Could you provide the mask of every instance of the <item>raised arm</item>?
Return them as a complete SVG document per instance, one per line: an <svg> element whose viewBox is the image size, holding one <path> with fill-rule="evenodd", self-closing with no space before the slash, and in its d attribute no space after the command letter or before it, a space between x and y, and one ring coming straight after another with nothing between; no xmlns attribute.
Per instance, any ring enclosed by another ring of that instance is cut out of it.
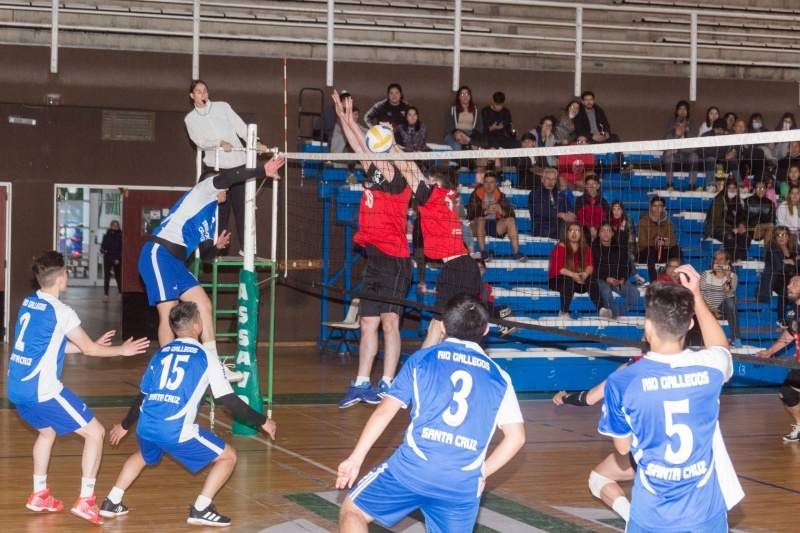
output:
<svg viewBox="0 0 800 533"><path fill-rule="evenodd" d="M358 154L366 154L371 153L366 144L366 138L365 134L359 127L353 117L352 110L352 98L346 98L343 103L335 89L332 96L338 119L344 133L352 150ZM391 182L395 176L394 168L389 161L374 161L374 164L387 180ZM362 160L360 162L365 171L369 170L370 161Z"/></svg>
<svg viewBox="0 0 800 533"><path fill-rule="evenodd" d="M682 285L690 290L694 296L695 304L695 315L703 337L706 346L719 346L729 349L729 345L727 337L722 328L702 297L700 290L700 276L691 265L682 265L676 268L676 273L678 273Z"/></svg>
<svg viewBox="0 0 800 533"><path fill-rule="evenodd" d="M89 356L100 357L131 356L144 353L151 342L146 338L142 338L134 340L132 336L121 345L116 346L99 344L91 339L81 327L77 326L67 333L68 340L75 345L81 353Z"/></svg>

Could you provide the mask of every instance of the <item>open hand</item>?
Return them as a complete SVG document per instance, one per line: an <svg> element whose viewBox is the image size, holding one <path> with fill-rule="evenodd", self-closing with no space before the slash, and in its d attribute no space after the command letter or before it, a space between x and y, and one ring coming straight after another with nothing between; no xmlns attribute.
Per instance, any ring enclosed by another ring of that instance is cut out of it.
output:
<svg viewBox="0 0 800 533"><path fill-rule="evenodd" d="M97 339L95 343L104 346L111 346L111 340L114 336L117 330L110 330Z"/></svg>
<svg viewBox="0 0 800 533"><path fill-rule="evenodd" d="M131 356L140 354L145 352L148 347L149 347L150 341L145 337L136 340L132 337L120 346L121 350L120 356Z"/></svg>
<svg viewBox="0 0 800 533"><path fill-rule="evenodd" d="M109 440L111 444L115 446L118 445L122 438L126 436L129 431L122 428L121 424L116 424L109 433Z"/></svg>

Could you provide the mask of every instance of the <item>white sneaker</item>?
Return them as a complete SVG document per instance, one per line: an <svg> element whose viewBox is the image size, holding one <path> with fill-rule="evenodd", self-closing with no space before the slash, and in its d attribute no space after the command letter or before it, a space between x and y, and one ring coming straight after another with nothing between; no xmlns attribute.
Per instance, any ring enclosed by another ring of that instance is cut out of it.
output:
<svg viewBox="0 0 800 533"><path fill-rule="evenodd" d="M570 314L567 312L559 312L558 314L558 318L568 319L570 318Z"/></svg>
<svg viewBox="0 0 800 533"><path fill-rule="evenodd" d="M794 442L800 441L800 424L792 424L792 431L788 434L783 437L783 441Z"/></svg>
<svg viewBox="0 0 800 533"><path fill-rule="evenodd" d="M232 383L236 383L242 381L244 378L244 374L241 372L235 370L235 365L232 363L225 363L225 373L228 381Z"/></svg>
<svg viewBox="0 0 800 533"><path fill-rule="evenodd" d="M611 310L606 308L601 308L599 311L599 315L601 318L608 319L612 319L613 315Z"/></svg>

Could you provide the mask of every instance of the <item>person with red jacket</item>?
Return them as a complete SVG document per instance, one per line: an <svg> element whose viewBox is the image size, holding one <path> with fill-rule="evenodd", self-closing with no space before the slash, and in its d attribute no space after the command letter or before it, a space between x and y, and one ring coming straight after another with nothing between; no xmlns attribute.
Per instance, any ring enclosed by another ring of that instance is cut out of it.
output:
<svg viewBox="0 0 800 533"><path fill-rule="evenodd" d="M570 188L579 191L583 191L585 185L584 180L589 176L595 175L594 167L595 163L595 154L566 154L558 157L558 169L560 177L569 183ZM588 144L588 138L584 135L578 135L573 145L582 146Z"/></svg>
<svg viewBox="0 0 800 533"><path fill-rule="evenodd" d="M594 262L591 249L587 244L584 235L583 228L576 221L567 226L564 239L557 244L551 253L548 277L548 285L551 290L559 292L561 304L559 317L565 318L569 316L569 307L575 293L585 293L589 291L590 277L594 269Z"/></svg>
<svg viewBox="0 0 800 533"><path fill-rule="evenodd" d="M599 191L600 184L599 179L593 175L586 178L584 194L576 198L575 205L575 214L577 218L577 222L585 228L587 241L594 241L602 221L608 217L611 211L608 202L601 195Z"/></svg>

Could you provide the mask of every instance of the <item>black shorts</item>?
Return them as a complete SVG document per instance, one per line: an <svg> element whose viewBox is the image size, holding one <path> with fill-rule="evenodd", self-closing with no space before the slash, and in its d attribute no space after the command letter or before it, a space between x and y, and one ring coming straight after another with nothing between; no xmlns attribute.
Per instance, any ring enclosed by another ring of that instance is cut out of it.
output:
<svg viewBox="0 0 800 533"><path fill-rule="evenodd" d="M385 297L405 299L412 279L412 267L410 258L402 258L390 256L377 251L374 247L369 247L361 292L363 294L360 305L360 317L377 317L384 313L394 313L402 316L403 306L382 301L366 299L366 295L374 295L378 297Z"/></svg>
<svg viewBox="0 0 800 533"><path fill-rule="evenodd" d="M479 269L475 260L468 255L464 255L450 260L445 263L436 281L436 289L437 293L435 305L443 309L448 300L457 294L463 293L467 293L475 295L480 295L481 291L481 277ZM437 313L437 319L441 314Z"/></svg>
<svg viewBox="0 0 800 533"><path fill-rule="evenodd" d="M784 381L783 385L791 387L800 390L800 369L791 369Z"/></svg>

